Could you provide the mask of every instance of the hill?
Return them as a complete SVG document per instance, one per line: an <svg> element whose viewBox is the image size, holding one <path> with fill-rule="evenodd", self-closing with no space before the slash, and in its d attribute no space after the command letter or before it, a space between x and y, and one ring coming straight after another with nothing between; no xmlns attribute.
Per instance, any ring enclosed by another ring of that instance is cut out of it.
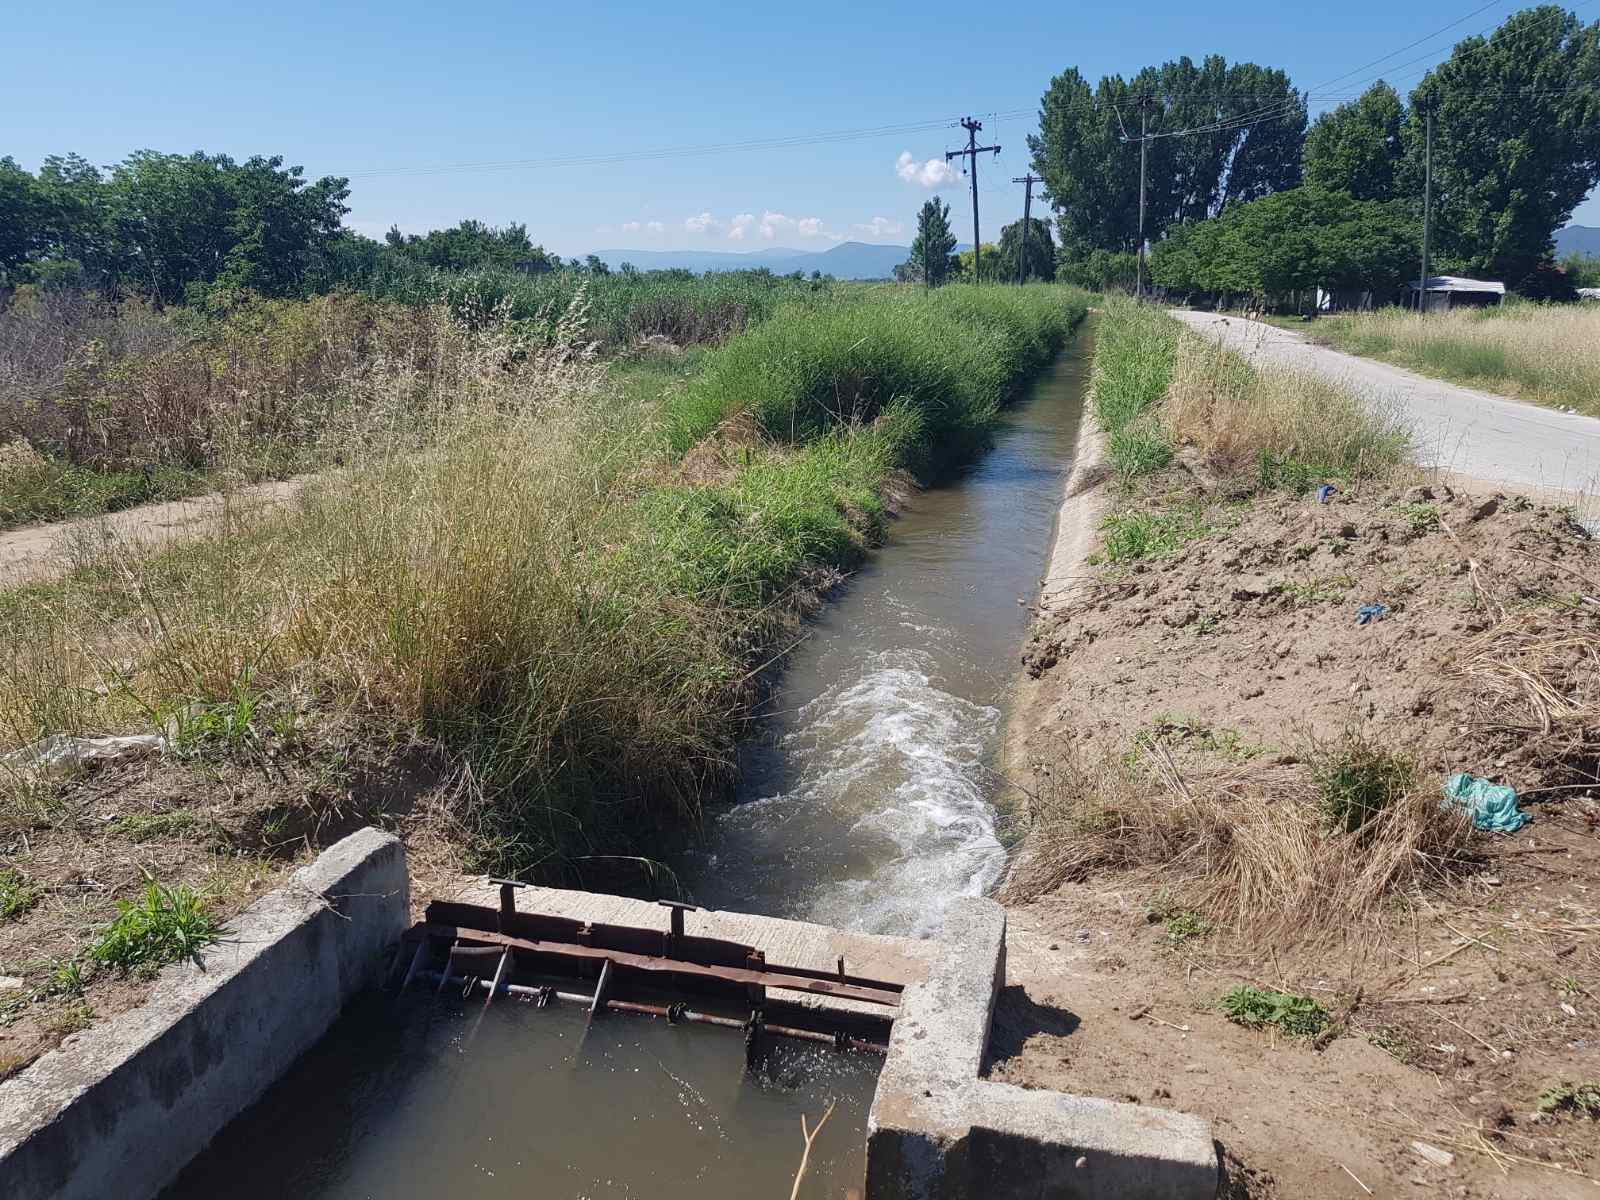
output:
<svg viewBox="0 0 1600 1200"><path fill-rule="evenodd" d="M1555 239L1557 258L1563 258L1574 253L1600 258L1600 227L1590 227L1578 225L1570 225L1556 232Z"/></svg>

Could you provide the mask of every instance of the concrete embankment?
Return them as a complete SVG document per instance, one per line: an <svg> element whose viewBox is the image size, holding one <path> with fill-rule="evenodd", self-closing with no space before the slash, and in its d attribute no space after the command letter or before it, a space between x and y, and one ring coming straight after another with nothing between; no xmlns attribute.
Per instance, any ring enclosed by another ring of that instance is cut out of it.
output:
<svg viewBox="0 0 1600 1200"><path fill-rule="evenodd" d="M409 920L408 880L403 849L395 837L368 828L342 840L235 919L223 941L205 952L203 966L187 962L167 967L147 1004L75 1036L0 1087L0 1194L11 1200L140 1200L157 1195L213 1136L252 1102L325 1033L351 995L379 980L389 951Z"/></svg>

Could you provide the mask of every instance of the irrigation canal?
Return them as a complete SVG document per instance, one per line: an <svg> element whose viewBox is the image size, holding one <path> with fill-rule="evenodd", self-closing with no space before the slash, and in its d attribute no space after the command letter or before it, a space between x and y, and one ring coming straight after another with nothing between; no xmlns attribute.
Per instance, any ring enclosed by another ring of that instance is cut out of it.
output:
<svg viewBox="0 0 1600 1200"><path fill-rule="evenodd" d="M1005 704L1075 446L1088 368L1088 335L1082 333L1010 414L990 451L960 478L916 497L878 554L823 609L788 662L766 735L746 748L738 802L712 820L707 841L676 866L696 901L704 906L796 918L877 933L931 934L951 898L986 891L1003 871L993 770ZM234 1123L167 1193L167 1200L317 1198L649 1197L655 1200L786 1195L801 1149L800 1116L838 1106L811 1154L807 1195L842 1197L862 1179L865 1123L878 1060L802 1043L777 1046L764 1072L747 1073L736 1033L617 1015L586 1028L583 1011L420 995L359 1005L244 1117Z"/></svg>

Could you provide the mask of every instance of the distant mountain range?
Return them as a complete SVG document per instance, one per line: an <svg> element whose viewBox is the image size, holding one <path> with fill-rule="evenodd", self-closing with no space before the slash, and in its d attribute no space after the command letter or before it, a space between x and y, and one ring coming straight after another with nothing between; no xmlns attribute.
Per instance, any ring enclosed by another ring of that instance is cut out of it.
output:
<svg viewBox="0 0 1600 1200"><path fill-rule="evenodd" d="M1556 256L1560 258L1576 253L1587 256L1600 257L1600 228L1577 225L1570 225L1555 234Z"/></svg>
<svg viewBox="0 0 1600 1200"><path fill-rule="evenodd" d="M909 260L909 247L846 241L825 251L814 252L773 247L747 253L691 250L671 251L604 249L593 252L614 270L627 261L642 270L685 269L697 272L743 270L765 268L776 274L787 274L798 271L809 276L815 270L842 280L892 279L894 267ZM969 243L957 249L970 249Z"/></svg>

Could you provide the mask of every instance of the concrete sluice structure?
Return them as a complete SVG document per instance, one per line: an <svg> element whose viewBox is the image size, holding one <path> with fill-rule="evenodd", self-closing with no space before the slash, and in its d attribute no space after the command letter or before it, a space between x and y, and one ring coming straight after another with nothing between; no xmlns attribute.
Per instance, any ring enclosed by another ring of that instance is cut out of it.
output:
<svg viewBox="0 0 1600 1200"><path fill-rule="evenodd" d="M1215 1196L1220 1169L1209 1125L1197 1117L1134 1105L1025 1089L982 1078L991 1017L1005 975L1005 914L992 900L964 899L950 907L941 937L925 940L862 934L796 921L726 912L670 909L642 900L536 887L515 889L515 909L525 924L496 944L451 918L503 911L509 889L478 879L429 911L429 924L405 943L410 896L402 848L394 837L369 828L349 836L241 914L201 967L187 962L167 967L148 1003L75 1036L0 1087L0 1195L16 1200L154 1197L224 1128L320 1039L353 995L389 981L470 982L490 999L510 994L513 959L542 970L553 942L524 934L566 930L589 968L608 976L606 929L639 940L614 952L619 977L658 970L643 962L697 946L700 958L738 951L750 957L689 986L697 1010L720 1007L710 993L732 988L786 1029L884 1043L872 1032L888 1026L883 1065L867 1122L866 1200L1069 1197L1183 1199ZM623 988L596 985L583 996L609 991L626 1012ZM527 999L542 985L515 984ZM477 956L489 969L463 967Z"/></svg>

